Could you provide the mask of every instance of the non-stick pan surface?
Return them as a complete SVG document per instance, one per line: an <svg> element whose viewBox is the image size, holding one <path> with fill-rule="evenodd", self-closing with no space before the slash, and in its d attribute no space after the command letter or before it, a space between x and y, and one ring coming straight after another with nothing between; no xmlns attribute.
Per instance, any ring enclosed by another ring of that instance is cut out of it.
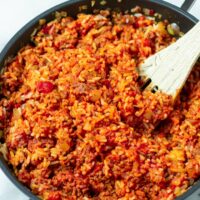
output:
<svg viewBox="0 0 200 200"><path fill-rule="evenodd" d="M35 18L22 28L9 42L3 50L0 55L0 69L2 68L8 59L16 55L17 51L25 45L30 42L30 37L33 32L39 25L39 19L45 19L49 21L55 18L55 11L66 11L70 16L75 17L80 11L80 6L87 5L87 10L84 10L81 12L90 13L95 9L100 9L111 8L111 10L115 9L119 9L123 11L129 10L137 5L146 8L154 9L158 13L162 14L163 19L167 19L172 22L176 22L181 28L182 32L187 32L191 28L192 28L197 21L197 19L181 9L168 3L164 2L160 0L123 0L120 2L116 0L107 0L107 5L100 5L101 0L96 0L94 7L91 7L91 0L71 0L66 2L52 8L43 13ZM39 198L35 196L32 192L18 181L14 174L12 170L5 160L1 154L0 157L0 167L11 181L23 192L28 195L31 200L38 200ZM185 193L181 196L176 199L178 200L182 200L190 195L198 188L200 188L200 181L199 181L194 185Z"/></svg>

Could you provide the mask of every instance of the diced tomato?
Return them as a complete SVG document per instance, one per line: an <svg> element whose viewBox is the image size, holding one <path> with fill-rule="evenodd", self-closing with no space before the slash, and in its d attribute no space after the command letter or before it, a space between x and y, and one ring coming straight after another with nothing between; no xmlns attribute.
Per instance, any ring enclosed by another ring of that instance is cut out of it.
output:
<svg viewBox="0 0 200 200"><path fill-rule="evenodd" d="M135 29L139 28L140 25L139 24L137 19L136 22L134 24L134 28L137 28Z"/></svg>
<svg viewBox="0 0 200 200"><path fill-rule="evenodd" d="M156 12L152 9L149 10L149 15L153 16L155 13Z"/></svg>
<svg viewBox="0 0 200 200"><path fill-rule="evenodd" d="M37 91L41 93L48 93L52 92L54 88L54 84L48 81L41 81L37 83Z"/></svg>
<svg viewBox="0 0 200 200"><path fill-rule="evenodd" d="M151 46L151 40L146 38L146 40L145 38L143 42L144 46L149 47Z"/></svg>

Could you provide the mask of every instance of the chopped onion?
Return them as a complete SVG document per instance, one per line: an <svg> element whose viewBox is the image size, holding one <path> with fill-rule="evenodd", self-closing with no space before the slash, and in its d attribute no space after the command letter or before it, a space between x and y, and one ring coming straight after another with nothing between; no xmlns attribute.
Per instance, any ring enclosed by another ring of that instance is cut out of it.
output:
<svg viewBox="0 0 200 200"><path fill-rule="evenodd" d="M104 6L105 4L106 6L107 2L106 0L102 0L100 3L100 5Z"/></svg>
<svg viewBox="0 0 200 200"><path fill-rule="evenodd" d="M135 13L134 16L137 17L141 17L143 15L140 13Z"/></svg>
<svg viewBox="0 0 200 200"><path fill-rule="evenodd" d="M95 3L96 3L95 0L92 0L91 3L91 7L94 7Z"/></svg>

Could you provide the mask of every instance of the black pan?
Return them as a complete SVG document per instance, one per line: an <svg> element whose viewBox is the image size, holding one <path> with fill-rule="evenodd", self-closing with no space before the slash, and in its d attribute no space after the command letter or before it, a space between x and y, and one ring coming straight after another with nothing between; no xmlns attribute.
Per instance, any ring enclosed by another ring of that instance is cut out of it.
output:
<svg viewBox="0 0 200 200"><path fill-rule="evenodd" d="M186 32L193 27L198 20L194 17L182 9L160 0L122 0L121 3L116 0L107 0L107 5L100 5L101 0L96 0L96 3L94 7L91 7L91 0L70 0L70 1L63 3L48 10L35 18L26 25L11 39L3 50L0 55L0 67L1 69L9 58L15 56L18 50L30 42L30 38L31 34L39 25L38 21L42 18L46 19L48 21L54 19L55 15L55 11L67 11L68 15L75 17L79 12L79 7L82 5L87 5L88 9L81 12L91 13L93 9L99 9L112 8L110 9L120 8L121 11L125 11L129 9L138 5L142 7L153 9L162 15L164 19L167 19L172 22L176 22L181 28L182 32ZM39 198L34 195L31 191L20 183L15 176L12 170L5 160L1 154L0 156L0 167L11 181L24 193L32 200L39 200ZM181 200L186 199L190 195L197 189L200 188L200 181L198 181L185 193L181 196L176 199ZM191 4L194 0L188 0L183 4L182 8L187 9Z"/></svg>

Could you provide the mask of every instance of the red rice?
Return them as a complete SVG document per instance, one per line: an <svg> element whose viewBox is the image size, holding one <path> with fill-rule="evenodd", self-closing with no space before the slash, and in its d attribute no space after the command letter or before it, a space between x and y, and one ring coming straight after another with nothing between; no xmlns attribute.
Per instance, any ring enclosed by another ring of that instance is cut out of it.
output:
<svg viewBox="0 0 200 200"><path fill-rule="evenodd" d="M8 150L7 158L19 180L31 189L35 194L44 199L50 200L73 199L132 200L136 199L169 200L173 199L186 191L200 176L200 83L199 79L200 65L196 66L189 79L179 99L173 108L171 97L161 93L141 92L138 80L137 65L147 57L165 47L176 40L166 32L167 21L156 23L153 19L142 16L125 15L117 13L111 14L107 11L102 10L100 14L93 15L79 14L76 20L69 17L54 20L43 26L34 38L35 46L30 45L23 48L6 68L1 77L4 98L0 101L0 112L1 126L4 132L4 139ZM162 120L161 124L155 130L155 125Z"/></svg>

